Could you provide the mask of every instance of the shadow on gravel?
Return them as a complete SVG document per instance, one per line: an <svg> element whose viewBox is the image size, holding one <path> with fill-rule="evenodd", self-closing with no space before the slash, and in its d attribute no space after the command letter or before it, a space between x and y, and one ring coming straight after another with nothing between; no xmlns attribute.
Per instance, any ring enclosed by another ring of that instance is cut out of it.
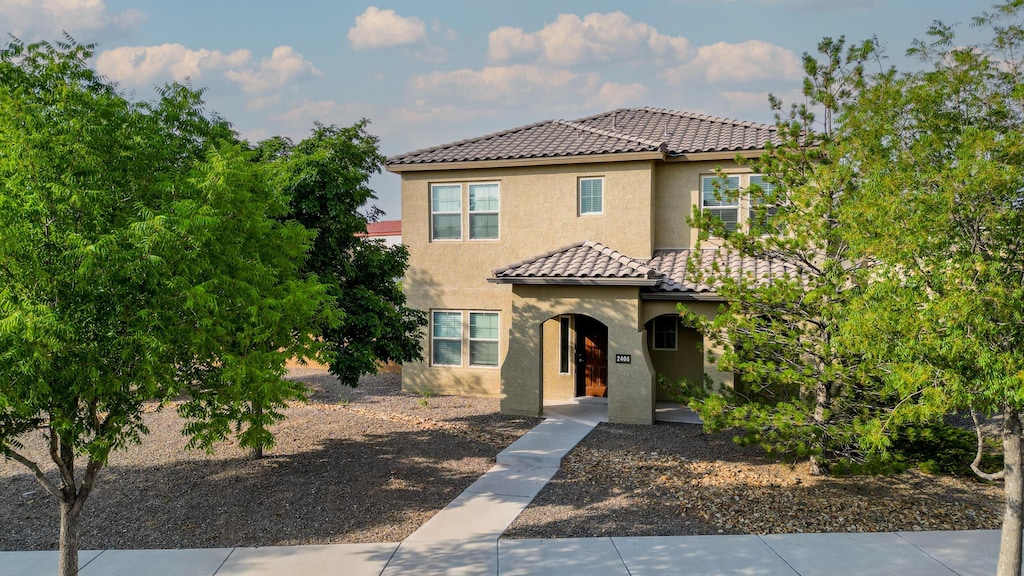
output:
<svg viewBox="0 0 1024 576"><path fill-rule="evenodd" d="M505 532L503 538L560 538L614 536L669 536L673 535L974 529L997 529L1001 510L999 487L912 471L892 477L810 477L806 464L791 466L767 457L759 447L735 445L731 433L705 434L699 425L662 423L647 427L601 424L564 459L561 470Z"/></svg>
<svg viewBox="0 0 1024 576"><path fill-rule="evenodd" d="M400 374L386 374L364 377L357 388L347 387L322 370L298 368L295 377L309 385L309 402L290 406L287 419L274 426L277 444L262 461L251 461L233 441L219 444L213 456L184 449L186 441L180 434L181 422L171 407L145 416L151 431L140 444L114 454L85 506L81 536L83 549L190 548L401 541L463 491L494 464L496 453L541 421L497 414L497 399L421 395L402 392ZM0 550L43 550L56 548L58 527L57 504L19 463L0 461ZM26 449L54 476L42 437L26 438Z"/></svg>
<svg viewBox="0 0 1024 576"><path fill-rule="evenodd" d="M181 461L157 467L112 467L104 470L85 510L82 531L82 549L179 547L188 548L255 546L401 540L459 494L491 466L496 449L484 443L438 431L396 431L377 433L368 430L363 439L329 439L313 450L252 461L242 457ZM56 548L57 522L56 507L41 490L25 498L21 494L38 490L33 478L25 474L0 479L0 490L8 497L0 518L0 550ZM366 421L368 429L376 422Z"/></svg>

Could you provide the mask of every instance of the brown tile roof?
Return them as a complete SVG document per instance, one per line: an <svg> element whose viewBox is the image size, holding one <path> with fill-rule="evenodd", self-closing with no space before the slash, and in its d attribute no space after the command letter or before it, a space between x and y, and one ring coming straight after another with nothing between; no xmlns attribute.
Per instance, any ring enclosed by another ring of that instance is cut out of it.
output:
<svg viewBox="0 0 1024 576"><path fill-rule="evenodd" d="M584 241L539 255L493 271L494 279L534 278L539 279L615 280L648 281L652 285L660 275L642 262L624 255L597 242Z"/></svg>
<svg viewBox="0 0 1024 576"><path fill-rule="evenodd" d="M656 250L651 259L634 259L594 241L585 241L552 251L493 271L492 281L497 283L604 284L643 285L654 293L699 296L714 296L717 288L687 268L692 256L702 271L717 274L724 273L735 279L747 278L757 281L769 281L796 273L795 268L781 262L764 260L743 256L724 249L684 249Z"/></svg>
<svg viewBox="0 0 1024 576"><path fill-rule="evenodd" d="M387 159L390 166L558 157L639 152L658 152L670 156L703 152L737 151L762 149L768 141L778 142L775 126L663 109L646 107L620 109L572 121L551 120L395 156Z"/></svg>
<svg viewBox="0 0 1024 576"><path fill-rule="evenodd" d="M709 249L684 249L656 250L647 264L663 275L654 289L658 292L679 293L712 294L716 292L716 287L705 282L704 278L688 269L689 262L694 258L693 262L708 275L726 275L735 280L745 279L767 282L797 273L795 268L780 261L763 260L747 256L742 256L732 251L718 248Z"/></svg>

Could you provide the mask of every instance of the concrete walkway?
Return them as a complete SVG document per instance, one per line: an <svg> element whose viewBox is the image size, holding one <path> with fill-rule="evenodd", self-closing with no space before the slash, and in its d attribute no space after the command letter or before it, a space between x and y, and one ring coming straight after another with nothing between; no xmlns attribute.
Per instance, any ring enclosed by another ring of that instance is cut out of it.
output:
<svg viewBox="0 0 1024 576"><path fill-rule="evenodd" d="M492 540L488 542L418 542L400 552L407 543L188 550L84 551L80 555L82 576L306 576L455 575L508 576L582 574L589 576L638 576L657 575L720 576L847 576L875 575L922 576L989 576L995 573L999 542L999 531L952 531L940 532L702 536L528 540ZM0 576L50 576L56 573L57 552L0 552Z"/></svg>
<svg viewBox="0 0 1024 576"><path fill-rule="evenodd" d="M654 537L527 540L499 540L500 536L558 470L563 457L599 423L607 419L607 404L601 401L588 401L545 405L545 420L498 455L497 464L451 503L401 543L218 549L81 551L79 572L84 576L248 576L336 574L350 576L463 575L509 576L584 573L588 576L636 576L657 574L779 576L890 574L902 576L983 575L995 572L999 541L998 531ZM42 576L56 573L57 552L0 552L0 576ZM658 420L700 423L693 413L675 405L658 405Z"/></svg>

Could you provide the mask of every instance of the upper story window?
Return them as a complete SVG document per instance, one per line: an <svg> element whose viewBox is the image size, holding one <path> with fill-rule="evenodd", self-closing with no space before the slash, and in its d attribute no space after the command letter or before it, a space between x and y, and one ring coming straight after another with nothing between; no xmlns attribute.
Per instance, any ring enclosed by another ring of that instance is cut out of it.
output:
<svg viewBox="0 0 1024 576"><path fill-rule="evenodd" d="M487 183L483 184L469 184L469 239L497 239L499 235L499 188L497 183Z"/></svg>
<svg viewBox="0 0 1024 576"><path fill-rule="evenodd" d="M579 215L603 214L603 192L604 178L579 178Z"/></svg>
<svg viewBox="0 0 1024 576"><path fill-rule="evenodd" d="M737 192L740 187L740 176L721 177L715 176L704 176L702 180L701 195L702 209L709 211L712 217L718 218L722 223L726 231L731 232L736 231L739 221L739 198Z"/></svg>
<svg viewBox="0 0 1024 576"><path fill-rule="evenodd" d="M754 233L765 233L770 231L769 221L777 212L777 207L771 204L766 204L765 196L770 197L776 188L760 174L742 174L723 177L715 176L702 176L701 181L701 209L709 212L711 216L720 220L726 232L734 232L745 223ZM747 191L756 186L761 192L753 196L742 191ZM746 209L741 211L741 203ZM764 204L763 210L758 209Z"/></svg>
<svg viewBox="0 0 1024 576"><path fill-rule="evenodd" d="M431 240L458 240L462 238L462 186L458 184L448 184L444 185L431 185Z"/></svg>
<svg viewBox="0 0 1024 576"><path fill-rule="evenodd" d="M771 198L775 190L775 185L765 180L763 176L759 175L750 175L749 180L750 187L759 187L761 194L751 196L750 201L751 205L749 210L748 217L749 224L751 231L759 233L767 233L773 231L772 227L769 224L770 220L778 213L778 206L768 203L765 198ZM763 211L757 208L763 206Z"/></svg>
<svg viewBox="0 0 1024 576"><path fill-rule="evenodd" d="M463 208L465 204L464 198L468 197L468 220L469 240L499 238L500 195L498 182L491 183L449 184L434 184L430 185L431 219L431 240L462 240L464 221L467 217Z"/></svg>

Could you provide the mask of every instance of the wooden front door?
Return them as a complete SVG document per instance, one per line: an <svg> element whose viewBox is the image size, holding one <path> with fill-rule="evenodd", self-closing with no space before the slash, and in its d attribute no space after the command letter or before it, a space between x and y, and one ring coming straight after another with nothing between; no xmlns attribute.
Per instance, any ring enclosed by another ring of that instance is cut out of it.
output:
<svg viewBox="0 0 1024 576"><path fill-rule="evenodd" d="M607 327L596 321L586 317L577 316L577 395L603 397L607 396L607 373L608 369L607 350Z"/></svg>

